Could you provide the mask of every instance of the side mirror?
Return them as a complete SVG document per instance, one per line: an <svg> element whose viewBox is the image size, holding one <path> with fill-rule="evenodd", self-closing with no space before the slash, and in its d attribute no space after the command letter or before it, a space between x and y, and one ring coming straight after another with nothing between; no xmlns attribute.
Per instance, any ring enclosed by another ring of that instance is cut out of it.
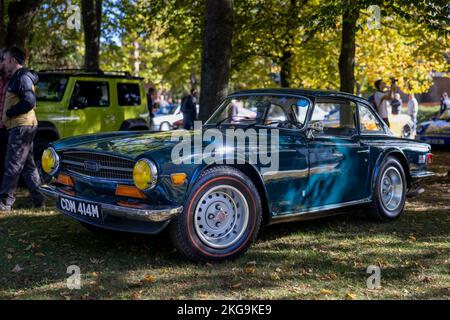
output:
<svg viewBox="0 0 450 320"><path fill-rule="evenodd" d="M308 139L313 140L314 138L314 134L317 133L323 133L324 128L323 123L322 121L311 121L307 124L307 128L306 135Z"/></svg>

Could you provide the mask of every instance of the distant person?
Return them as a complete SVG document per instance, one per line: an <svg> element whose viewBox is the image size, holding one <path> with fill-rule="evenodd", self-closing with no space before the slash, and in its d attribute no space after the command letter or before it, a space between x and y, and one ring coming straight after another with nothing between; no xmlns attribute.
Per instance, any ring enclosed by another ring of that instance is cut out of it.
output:
<svg viewBox="0 0 450 320"><path fill-rule="evenodd" d="M450 98L448 96L447 92L444 92L441 97L441 101L440 108L439 116L446 112L448 110L450 110Z"/></svg>
<svg viewBox="0 0 450 320"><path fill-rule="evenodd" d="M197 90L193 88L192 90L191 88L191 94L183 98L181 104L181 110L183 114L183 117L184 129L188 130L192 130L194 127L194 121L196 120L197 116Z"/></svg>
<svg viewBox="0 0 450 320"><path fill-rule="evenodd" d="M410 116L413 123L413 126L412 131L414 135L416 133L417 119L418 111L419 107L418 102L414 95L415 94L409 94L408 97L408 115Z"/></svg>
<svg viewBox="0 0 450 320"><path fill-rule="evenodd" d="M32 203L35 207L42 207L44 203L44 198L38 189L41 185L41 181L39 173L35 164L33 153L33 143L37 128L37 121L35 111L36 103L35 86L38 80L38 76L34 73L24 68L25 58L24 52L16 47L5 49L3 56L2 67L7 74L11 75L6 95L5 103L2 117L2 121L8 131L8 141L5 162L6 162L3 182L0 189L0 212L10 212L15 201L15 194L21 173L30 192Z"/></svg>
<svg viewBox="0 0 450 320"><path fill-rule="evenodd" d="M151 87L148 91L147 95L148 113L149 111L150 124L152 127L153 123L153 119L155 116L155 105L157 97L157 91L155 88Z"/></svg>
<svg viewBox="0 0 450 320"><path fill-rule="evenodd" d="M394 98L391 102L392 112L393 115L397 115L399 114L401 109L402 103L401 97L399 93L395 93Z"/></svg>
<svg viewBox="0 0 450 320"><path fill-rule="evenodd" d="M9 81L9 76L5 71L3 67L3 53L5 49L1 48L0 51L0 186L2 182L4 174L5 165L5 161L7 146L8 139L7 130L2 122L4 105Z"/></svg>
<svg viewBox="0 0 450 320"><path fill-rule="evenodd" d="M387 125L390 126L388 115L388 110L391 106L391 101L393 98L393 94L395 90L395 81L392 82L391 87L389 87L380 79L374 82L375 87L377 91L374 93L373 100L377 111L380 116Z"/></svg>

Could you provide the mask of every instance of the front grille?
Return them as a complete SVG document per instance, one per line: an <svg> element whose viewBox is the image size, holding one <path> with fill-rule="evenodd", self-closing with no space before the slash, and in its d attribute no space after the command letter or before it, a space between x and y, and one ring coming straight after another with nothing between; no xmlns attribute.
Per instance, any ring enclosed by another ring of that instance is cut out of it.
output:
<svg viewBox="0 0 450 320"><path fill-rule="evenodd" d="M132 180L133 169L136 161L111 155L88 152L74 151L67 151L62 153L61 157L62 167L66 171L91 177L112 180Z"/></svg>

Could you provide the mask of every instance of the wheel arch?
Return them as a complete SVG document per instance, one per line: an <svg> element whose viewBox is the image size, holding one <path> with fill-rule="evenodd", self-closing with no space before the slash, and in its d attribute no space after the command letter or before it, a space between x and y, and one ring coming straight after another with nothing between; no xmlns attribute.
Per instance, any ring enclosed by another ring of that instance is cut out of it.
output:
<svg viewBox="0 0 450 320"><path fill-rule="evenodd" d="M403 152L399 149L390 149L380 154L377 160L373 171L371 183L372 192L374 190L377 178L380 173L381 167L385 160L389 157L396 159L401 165L404 171L407 184L407 188L411 188L411 178L409 165L406 157Z"/></svg>
<svg viewBox="0 0 450 320"><path fill-rule="evenodd" d="M36 136L36 138L46 137L50 142L52 142L60 139L60 135L57 128L56 127L53 123L46 121L39 121Z"/></svg>
<svg viewBox="0 0 450 320"><path fill-rule="evenodd" d="M248 176L254 184L260 196L262 209L262 220L263 225L267 225L271 221L272 217L271 212L271 207L268 195L261 175L256 167L252 165L247 162L240 164L227 164L225 159L223 164L215 164L207 165L197 169L197 170L192 177L188 187L187 194L189 194L195 182L196 182L203 172L211 168L220 166L231 167L240 171L244 174Z"/></svg>
<svg viewBox="0 0 450 320"><path fill-rule="evenodd" d="M120 125L119 131L139 130L150 130L150 128L147 122L143 119L138 118L136 119L128 119L122 122L121 127Z"/></svg>

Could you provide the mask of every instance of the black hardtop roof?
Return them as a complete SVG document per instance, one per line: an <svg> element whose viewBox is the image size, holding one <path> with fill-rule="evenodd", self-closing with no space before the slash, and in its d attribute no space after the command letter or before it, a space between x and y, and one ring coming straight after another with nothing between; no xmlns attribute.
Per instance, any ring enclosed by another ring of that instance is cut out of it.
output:
<svg viewBox="0 0 450 320"><path fill-rule="evenodd" d="M367 99L351 94L343 92L338 91L324 90L300 89L290 88L270 88L268 89L259 89L243 90L232 93L231 96L238 95L264 94L277 94L300 95L316 98L333 98L331 97L340 98L347 98L368 103Z"/></svg>

